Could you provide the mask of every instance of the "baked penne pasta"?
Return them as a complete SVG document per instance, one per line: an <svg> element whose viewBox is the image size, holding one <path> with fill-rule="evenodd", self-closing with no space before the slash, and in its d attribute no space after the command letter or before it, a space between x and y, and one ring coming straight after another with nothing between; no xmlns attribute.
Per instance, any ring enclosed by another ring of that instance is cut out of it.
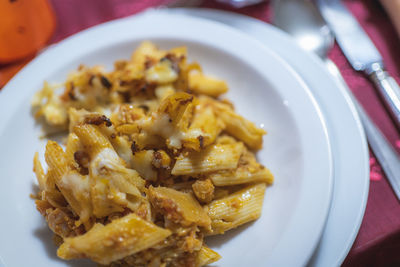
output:
<svg viewBox="0 0 400 267"><path fill-rule="evenodd" d="M189 74L189 89L198 94L202 94L207 95L214 97L217 97L227 92L228 91L228 87L225 81L216 79L212 77L204 75L203 73L198 72L194 72Z"/></svg>
<svg viewBox="0 0 400 267"><path fill-rule="evenodd" d="M228 230L235 228L243 224L256 219L260 217L264 195L266 187L265 183L258 183L260 184L251 185L228 196L211 202L208 206L208 214L211 219L211 229L210 235L221 234Z"/></svg>
<svg viewBox="0 0 400 267"><path fill-rule="evenodd" d="M164 187L150 187L148 192L150 201L153 205L156 208L168 218L168 219L181 224L185 226L188 226L193 223L203 227L208 228L210 224L210 219L207 214L202 207L191 194L178 191L170 188Z"/></svg>
<svg viewBox="0 0 400 267"><path fill-rule="evenodd" d="M218 261L221 257L219 254L206 246L202 246L202 247L198 254L197 259L197 266L204 266L212 263Z"/></svg>
<svg viewBox="0 0 400 267"><path fill-rule="evenodd" d="M157 266L200 267L217 261L222 257L206 245L205 236L219 234L256 219L260 216L266 186L272 184L274 178L270 171L257 161L254 150L260 149L265 131L235 112L232 102L218 98L229 89L225 81L204 74L199 63L189 61L186 47L178 47L167 50L160 49L151 42L144 41L128 59L116 61L111 72L100 66L89 67L82 65L68 76L64 83L57 85L45 83L42 90L35 95L32 104L37 118L43 118L48 127L68 131L64 144L47 141L44 157L48 166L42 166L37 152L33 159L33 170L37 178L39 191L35 202L37 210L41 213L58 241L59 248L57 254L62 260L88 258L104 266Z"/></svg>
<svg viewBox="0 0 400 267"><path fill-rule="evenodd" d="M257 162L253 153L249 151L245 151L242 155L239 161L238 168L234 170L224 170L216 172L209 174L208 178L212 180L213 184L217 186L229 186L241 184L263 182L269 185L273 183L273 176L271 172L266 168Z"/></svg>
<svg viewBox="0 0 400 267"><path fill-rule="evenodd" d="M68 259L88 257L101 264L108 264L113 261L153 246L171 235L170 231L159 227L149 222L142 219L135 214L131 214L117 219L106 225L96 224L85 234L77 237L67 238L57 251L57 255L64 259Z"/></svg>
<svg viewBox="0 0 400 267"><path fill-rule="evenodd" d="M200 173L204 173L221 170L231 169L235 169L238 164L240 156L245 148L242 143L238 142L238 143L226 145L216 145L210 146L206 148L200 152L191 152L186 156L181 154L177 159L171 173L174 175L195 175Z"/></svg>

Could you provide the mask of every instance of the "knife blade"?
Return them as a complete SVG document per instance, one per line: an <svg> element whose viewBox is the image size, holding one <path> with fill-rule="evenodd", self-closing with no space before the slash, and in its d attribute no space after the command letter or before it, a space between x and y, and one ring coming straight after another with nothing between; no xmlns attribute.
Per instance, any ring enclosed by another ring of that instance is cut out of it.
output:
<svg viewBox="0 0 400 267"><path fill-rule="evenodd" d="M400 87L392 77L386 72L382 58L379 52L373 43L357 21L340 0L317 0L317 5L323 18L324 18L331 29L334 33L337 41L347 59L355 70L365 72L374 83L383 99L397 126L400 128Z"/></svg>

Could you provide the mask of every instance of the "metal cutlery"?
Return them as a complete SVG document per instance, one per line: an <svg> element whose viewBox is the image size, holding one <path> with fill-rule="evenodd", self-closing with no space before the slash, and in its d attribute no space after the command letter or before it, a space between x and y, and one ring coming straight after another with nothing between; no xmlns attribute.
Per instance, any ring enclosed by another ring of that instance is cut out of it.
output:
<svg viewBox="0 0 400 267"><path fill-rule="evenodd" d="M334 40L332 33L314 5L309 0L276 0L274 6L274 24L292 35L297 43L306 50L316 53L324 62L328 70L336 79L338 85L346 89L352 97L352 100L357 109L371 148L382 167L398 199L400 199L400 160L399 156L391 145L370 118L357 100L352 94L335 64L327 58L327 54L333 46Z"/></svg>
<svg viewBox="0 0 400 267"><path fill-rule="evenodd" d="M396 124L400 129L400 87L396 82L385 70L382 58L380 54L368 36L356 20L340 0L317 0L317 4L321 14L335 35L337 41L343 52L354 69L366 73L375 84L384 101Z"/></svg>

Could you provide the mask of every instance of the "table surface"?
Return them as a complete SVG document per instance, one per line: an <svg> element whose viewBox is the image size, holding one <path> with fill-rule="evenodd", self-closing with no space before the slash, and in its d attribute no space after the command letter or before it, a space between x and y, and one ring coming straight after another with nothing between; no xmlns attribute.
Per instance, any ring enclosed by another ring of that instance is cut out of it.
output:
<svg viewBox="0 0 400 267"><path fill-rule="evenodd" d="M343 265L344 266L400 266L400 214L400 205L374 156L370 152L370 166L371 170L369 195L365 215L357 238ZM148 7L157 6L166 2L166 0L143 0L139 1L125 0L51 0L57 19L57 28L50 43L54 43L82 30L100 23L114 19L131 15L141 11ZM377 0L346 0L346 4L369 35L383 56L388 71L400 84L400 41L393 26L385 12ZM400 154L400 138L399 129L395 128L376 91L370 82L364 75L353 70L345 58L339 47L335 44L329 56L337 65L349 86L372 118ZM269 23L271 19L271 10L269 1L254 6L237 9L212 1L203 1L202 7L206 7L227 10L251 16Z"/></svg>

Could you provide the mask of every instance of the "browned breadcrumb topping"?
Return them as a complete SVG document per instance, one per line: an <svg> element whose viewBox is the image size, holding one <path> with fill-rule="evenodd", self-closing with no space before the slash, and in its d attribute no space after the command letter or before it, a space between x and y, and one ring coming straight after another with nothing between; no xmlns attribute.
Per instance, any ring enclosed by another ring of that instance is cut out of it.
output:
<svg viewBox="0 0 400 267"><path fill-rule="evenodd" d="M93 115L95 116L90 116L86 117L84 123L88 124L99 125L104 124L108 127L110 127L112 124L111 120L104 115Z"/></svg>
<svg viewBox="0 0 400 267"><path fill-rule="evenodd" d="M208 203L212 201L214 197L214 186L211 180L210 179L206 179L204 180L196 180L192 185L193 191L196 197L200 202L204 203Z"/></svg>

